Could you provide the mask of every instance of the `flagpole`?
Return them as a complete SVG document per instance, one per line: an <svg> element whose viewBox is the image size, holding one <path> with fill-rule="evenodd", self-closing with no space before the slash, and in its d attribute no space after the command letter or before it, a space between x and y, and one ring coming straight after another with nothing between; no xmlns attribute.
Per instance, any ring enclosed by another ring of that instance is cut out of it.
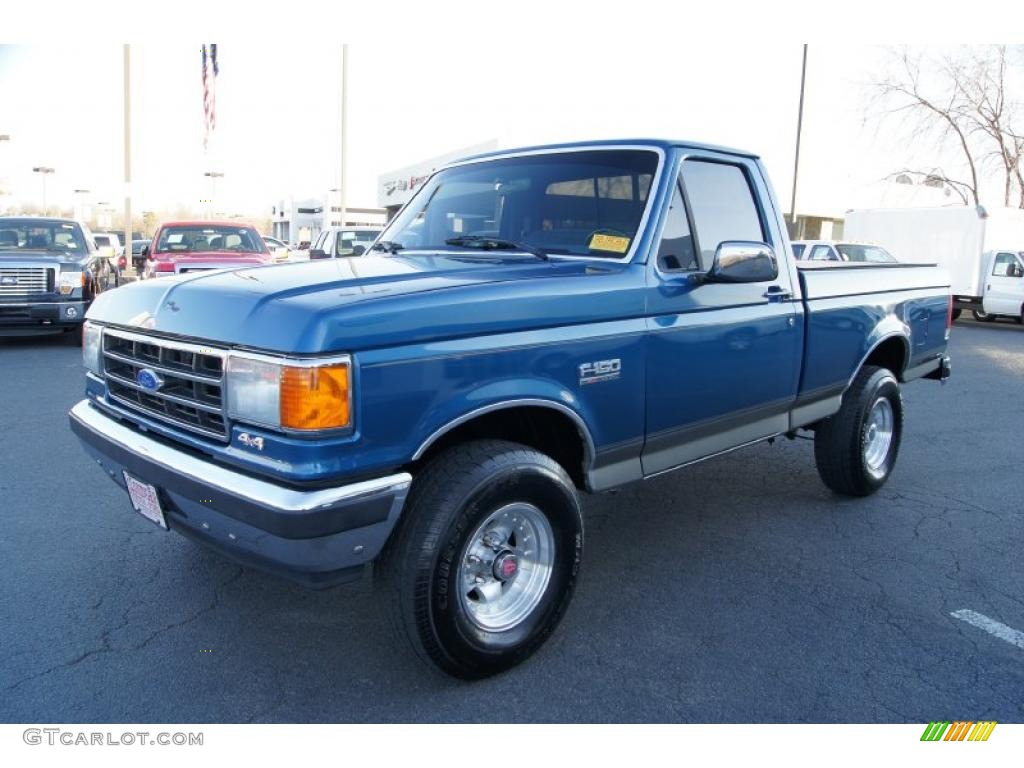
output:
<svg viewBox="0 0 1024 768"><path fill-rule="evenodd" d="M342 51L342 74L341 97L341 153L340 182L339 186L340 192L340 223L342 227L346 226L347 164L347 82L348 56L348 44L343 42ZM332 216L328 215L326 219L329 223ZM328 202L328 209L331 207Z"/></svg>
<svg viewBox="0 0 1024 768"><path fill-rule="evenodd" d="M127 257L131 254L132 234L131 181L131 116L130 93L130 44L124 44L123 53L124 117L124 171L125 193L125 229L124 252ZM129 267L133 267L130 257L126 262Z"/></svg>

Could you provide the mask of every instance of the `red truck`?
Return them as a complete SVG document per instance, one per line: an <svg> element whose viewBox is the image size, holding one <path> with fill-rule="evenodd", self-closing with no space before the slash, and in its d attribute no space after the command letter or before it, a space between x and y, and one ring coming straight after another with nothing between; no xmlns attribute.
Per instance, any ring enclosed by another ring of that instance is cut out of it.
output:
<svg viewBox="0 0 1024 768"><path fill-rule="evenodd" d="M272 263L273 257L262 238L254 227L236 222L200 221L165 222L157 230L149 246L143 249L143 255L147 258L144 277L149 278L176 274Z"/></svg>

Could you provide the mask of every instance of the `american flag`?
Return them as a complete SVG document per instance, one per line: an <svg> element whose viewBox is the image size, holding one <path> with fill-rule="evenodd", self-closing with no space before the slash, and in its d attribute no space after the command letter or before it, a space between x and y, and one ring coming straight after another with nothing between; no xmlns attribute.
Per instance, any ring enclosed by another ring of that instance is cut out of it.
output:
<svg viewBox="0 0 1024 768"><path fill-rule="evenodd" d="M204 120L204 149L207 146L211 132L216 128L216 95L215 91L216 79L219 72L217 53L217 44L204 45L202 47L202 76Z"/></svg>

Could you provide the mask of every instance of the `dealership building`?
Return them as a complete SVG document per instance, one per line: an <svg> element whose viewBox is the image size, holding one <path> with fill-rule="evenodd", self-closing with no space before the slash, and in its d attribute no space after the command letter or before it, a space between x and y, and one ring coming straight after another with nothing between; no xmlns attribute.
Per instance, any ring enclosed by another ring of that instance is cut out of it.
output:
<svg viewBox="0 0 1024 768"><path fill-rule="evenodd" d="M378 206L386 212L389 221L415 193L430 176L433 172L447 164L462 158L495 150L497 146L497 140L492 140L463 148L379 175L377 200Z"/></svg>
<svg viewBox="0 0 1024 768"><path fill-rule="evenodd" d="M298 244L304 242L313 242L321 231L329 226L364 227L381 227L386 221L386 212L383 208L347 207L344 222L342 222L339 196L333 190L320 197L296 198L282 199L271 207L271 235L287 243Z"/></svg>

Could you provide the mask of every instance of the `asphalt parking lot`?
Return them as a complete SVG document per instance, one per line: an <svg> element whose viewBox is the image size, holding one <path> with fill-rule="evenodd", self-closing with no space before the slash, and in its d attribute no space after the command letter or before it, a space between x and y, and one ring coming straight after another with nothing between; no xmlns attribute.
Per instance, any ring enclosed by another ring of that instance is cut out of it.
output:
<svg viewBox="0 0 1024 768"><path fill-rule="evenodd" d="M584 575L573 606L554 638L527 665L482 683L459 683L427 668L393 635L369 580L315 593L237 566L143 520L87 457L67 428L66 412L80 397L83 377L78 350L55 338L0 342L0 561L4 578L0 602L0 722L278 722L423 721L918 722L964 719L1024 720L1024 650L949 616L967 608L1024 631L1024 438L1024 327L960 322L950 340L955 374L946 387L927 381L905 387L906 429L898 466L886 489L866 501L834 498L817 479L810 441L781 441L748 449L605 496L588 498Z"/></svg>

